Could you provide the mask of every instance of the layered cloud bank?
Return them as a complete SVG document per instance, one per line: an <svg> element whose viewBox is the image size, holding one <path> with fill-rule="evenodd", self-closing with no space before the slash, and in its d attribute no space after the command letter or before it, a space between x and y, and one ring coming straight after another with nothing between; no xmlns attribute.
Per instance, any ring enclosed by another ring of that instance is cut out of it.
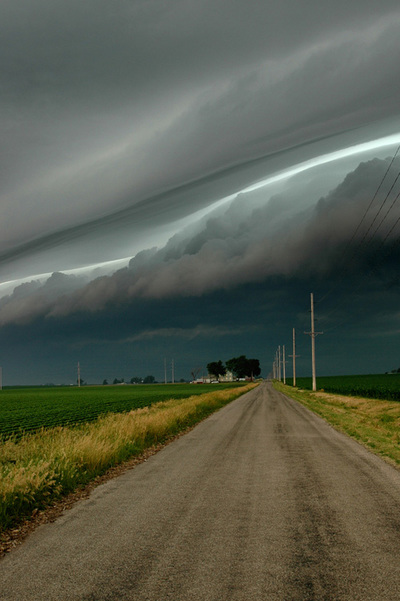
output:
<svg viewBox="0 0 400 601"><path fill-rule="evenodd" d="M221 207L173 236L164 247L147 249L137 254L126 268L118 270L113 275L99 277L89 282L82 276L54 273L44 284L34 281L18 286L12 294L0 300L0 323L22 323L38 317L58 317L77 312L104 311L114 305L123 305L137 298L155 299L204 296L220 289L231 290L246 284L264 282L273 277L299 278L335 280L339 274L342 278L373 276L378 262L380 272L385 271L396 253L400 216L400 204L397 200L400 184L396 185L396 174L400 172L400 158L375 159L361 164L330 192L316 201L304 195L304 186L317 186L301 179L271 196L263 189L241 194L226 206Z"/></svg>

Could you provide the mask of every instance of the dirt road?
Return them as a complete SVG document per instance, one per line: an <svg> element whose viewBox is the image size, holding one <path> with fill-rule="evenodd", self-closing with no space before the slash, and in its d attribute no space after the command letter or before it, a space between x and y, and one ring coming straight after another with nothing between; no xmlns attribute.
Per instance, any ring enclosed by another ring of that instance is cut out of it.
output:
<svg viewBox="0 0 400 601"><path fill-rule="evenodd" d="M348 438L340 434L298 404L263 384L218 412L143 464L100 487L54 523L40 527L23 545L0 561L0 601L106 601L167 601L295 601L299 600L400 601L400 473Z"/></svg>

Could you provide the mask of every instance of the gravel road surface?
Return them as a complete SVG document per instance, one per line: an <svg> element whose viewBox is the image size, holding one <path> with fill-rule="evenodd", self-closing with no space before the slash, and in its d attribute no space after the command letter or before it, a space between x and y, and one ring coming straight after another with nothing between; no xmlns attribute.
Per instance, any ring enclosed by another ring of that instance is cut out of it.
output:
<svg viewBox="0 0 400 601"><path fill-rule="evenodd" d="M246 394L203 422L193 430L129 472L98 487L89 498L78 503L54 523L41 526L18 548L0 561L0 601L118 601L295 601L299 600L400 601L400 472L388 465L299 405L273 389L266 383Z"/></svg>

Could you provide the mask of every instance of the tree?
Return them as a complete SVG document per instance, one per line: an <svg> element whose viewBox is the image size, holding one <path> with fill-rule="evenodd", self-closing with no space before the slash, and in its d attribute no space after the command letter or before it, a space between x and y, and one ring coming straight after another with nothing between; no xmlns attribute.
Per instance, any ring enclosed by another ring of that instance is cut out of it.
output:
<svg viewBox="0 0 400 601"><path fill-rule="evenodd" d="M145 377L143 381L146 384L150 384L155 382L155 377L153 375L149 375Z"/></svg>
<svg viewBox="0 0 400 601"><path fill-rule="evenodd" d="M226 365L227 369L233 373L237 378L250 377L256 377L260 375L261 371L258 359L249 359L244 355L239 356L226 361Z"/></svg>
<svg viewBox="0 0 400 601"><path fill-rule="evenodd" d="M191 372L192 380L195 381L197 379L199 372L200 374L201 368L202 367L197 367L199 368L194 368Z"/></svg>
<svg viewBox="0 0 400 601"><path fill-rule="evenodd" d="M207 369L209 374L215 376L215 378L219 380L219 377L225 375L227 370L226 369L221 360L207 364Z"/></svg>
<svg viewBox="0 0 400 601"><path fill-rule="evenodd" d="M108 385L108 383L107 379L104 379L103 381L103 385Z"/></svg>
<svg viewBox="0 0 400 601"><path fill-rule="evenodd" d="M252 377L257 377L261 374L261 370L259 360L257 359L248 359L248 367L250 371L249 375Z"/></svg>
<svg viewBox="0 0 400 601"><path fill-rule="evenodd" d="M132 377L130 381L131 384L137 384L142 383L142 378L138 377Z"/></svg>
<svg viewBox="0 0 400 601"><path fill-rule="evenodd" d="M245 377L247 374L247 359L245 355L241 355L241 356L230 359L226 361L226 365L227 369L233 373L237 378Z"/></svg>

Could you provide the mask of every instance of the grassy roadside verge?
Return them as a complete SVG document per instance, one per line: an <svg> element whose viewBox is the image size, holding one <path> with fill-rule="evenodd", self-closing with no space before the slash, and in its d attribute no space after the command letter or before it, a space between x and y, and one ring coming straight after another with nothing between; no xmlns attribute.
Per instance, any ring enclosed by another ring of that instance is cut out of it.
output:
<svg viewBox="0 0 400 601"><path fill-rule="evenodd" d="M148 448L166 441L173 436L191 427L209 415L257 385L251 384L240 388L226 389L182 399L173 399L148 407L121 414L108 414L95 422L83 424L77 427L59 427L40 431L15 440L9 439L0 444L0 533L16 525L37 510L46 507L76 489L83 486L105 472L112 466L120 464L142 453Z"/></svg>
<svg viewBox="0 0 400 601"><path fill-rule="evenodd" d="M315 413L322 417L334 427L352 437L375 453L379 455L393 465L400 466L400 403L396 401L388 401L338 395L320 391L314 392L304 390L285 385L280 382L274 382L274 387L288 396L296 400Z"/></svg>

